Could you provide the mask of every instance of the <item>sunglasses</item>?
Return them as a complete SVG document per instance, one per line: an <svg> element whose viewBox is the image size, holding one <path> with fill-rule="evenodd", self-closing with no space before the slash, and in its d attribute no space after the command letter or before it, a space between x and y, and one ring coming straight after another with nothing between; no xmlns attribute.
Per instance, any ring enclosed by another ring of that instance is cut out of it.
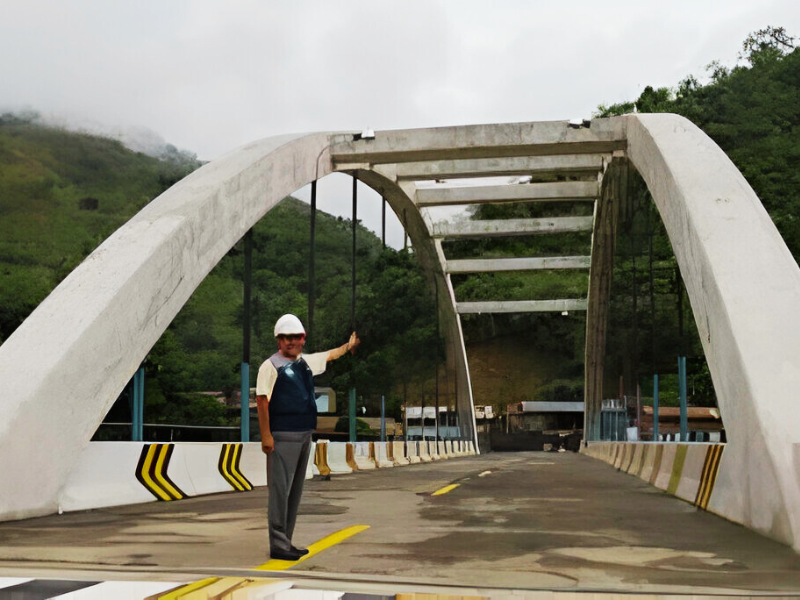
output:
<svg viewBox="0 0 800 600"><path fill-rule="evenodd" d="M279 340L293 341L297 341L305 338L305 334L290 334L286 335L282 334L277 336Z"/></svg>

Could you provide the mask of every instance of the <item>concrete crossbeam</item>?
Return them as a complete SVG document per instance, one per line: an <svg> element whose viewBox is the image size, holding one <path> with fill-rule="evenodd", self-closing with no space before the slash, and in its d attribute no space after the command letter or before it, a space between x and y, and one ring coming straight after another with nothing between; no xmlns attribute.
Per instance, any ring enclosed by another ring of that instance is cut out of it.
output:
<svg viewBox="0 0 800 600"><path fill-rule="evenodd" d="M527 175L576 175L597 172L603 168L603 154L579 154L577 155L565 155L476 159L466 159L401 163L396 166L396 179L401 180L456 179L483 176Z"/></svg>
<svg viewBox="0 0 800 600"><path fill-rule="evenodd" d="M505 301L467 302L457 302L457 310L459 314L505 313L548 312L579 311L585 311L587 307L587 301L583 299L560 299L556 300Z"/></svg>
<svg viewBox="0 0 800 600"><path fill-rule="evenodd" d="M450 274L536 270L565 269L589 269L591 262L591 256L562 256L558 257L518 258L457 260L447 261L446 269Z"/></svg>
<svg viewBox="0 0 800 600"><path fill-rule="evenodd" d="M626 149L626 121L622 119L596 119L587 127L573 127L566 121L559 121L467 126L387 131L376 132L375 139L355 139L354 133L332 135L331 157L335 164L360 162L375 164L457 159L590 153L606 153Z"/></svg>
<svg viewBox="0 0 800 600"><path fill-rule="evenodd" d="M593 227L593 216L585 217L568 217L498 220L474 220L452 223L441 223L433 224L431 228L431 235L435 238L479 238L565 233L591 231Z"/></svg>
<svg viewBox="0 0 800 600"><path fill-rule="evenodd" d="M599 194L598 182L592 181L587 182L579 181L577 182L554 182L514 185L429 188L417 189L415 201L418 206L433 206L466 204L535 201L557 201L594 200Z"/></svg>

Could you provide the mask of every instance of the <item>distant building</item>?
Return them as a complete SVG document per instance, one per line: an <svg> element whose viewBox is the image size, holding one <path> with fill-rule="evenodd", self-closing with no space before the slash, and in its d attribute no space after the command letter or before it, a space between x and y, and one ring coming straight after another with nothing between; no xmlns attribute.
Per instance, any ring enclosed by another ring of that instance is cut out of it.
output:
<svg viewBox="0 0 800 600"><path fill-rule="evenodd" d="M543 402L523 401L507 404L507 428L508 432L523 431L572 431L582 429L584 417L584 402Z"/></svg>

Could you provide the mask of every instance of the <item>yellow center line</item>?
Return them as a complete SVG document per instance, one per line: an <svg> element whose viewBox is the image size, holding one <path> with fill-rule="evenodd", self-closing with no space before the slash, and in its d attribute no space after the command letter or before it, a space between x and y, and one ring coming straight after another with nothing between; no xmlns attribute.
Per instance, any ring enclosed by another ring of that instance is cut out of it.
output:
<svg viewBox="0 0 800 600"><path fill-rule="evenodd" d="M282 571L288 569L297 564L304 561L325 550L359 533L369 529L369 525L354 525L333 533L312 544L308 547L309 553L295 561L290 561L273 559L255 568L255 570L264 571Z"/></svg>
<svg viewBox="0 0 800 600"><path fill-rule="evenodd" d="M458 487L459 487L460 484L452 484L447 486L446 486L434 492L433 492L432 496L437 496L445 494L453 490Z"/></svg>
<svg viewBox="0 0 800 600"><path fill-rule="evenodd" d="M284 571L359 533L369 529L369 525L355 525L333 533L308 546L308 554L295 561L273 559L253 569L261 571ZM193 592L214 584L224 579L219 577L212 577L183 586L163 596L159 596L159 600L177 600L181 598L188 600L187 596Z"/></svg>

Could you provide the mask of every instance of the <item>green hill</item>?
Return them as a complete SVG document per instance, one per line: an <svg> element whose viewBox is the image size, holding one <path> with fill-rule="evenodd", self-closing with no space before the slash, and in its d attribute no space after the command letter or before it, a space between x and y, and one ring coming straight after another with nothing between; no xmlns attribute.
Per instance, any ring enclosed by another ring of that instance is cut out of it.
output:
<svg viewBox="0 0 800 600"><path fill-rule="evenodd" d="M115 140L40 126L34 119L5 114L0 117L0 342L6 339L55 286L103 240L160 193L200 165L197 161L162 160L132 152ZM419 366L437 359L433 301L412 254L382 248L379 238L359 225L357 260L357 327L363 339L357 360L348 356L332 365L320 383L333 385L342 395L355 384L364 403L381 394L388 395L390 411L399 419L399 386L425 379L432 372ZM221 261L198 288L145 360L147 422L163 421L213 425L227 424L223 405L195 393L205 391L231 392L239 387L242 334L242 255L238 245ZM273 325L279 315L292 311L306 321L309 253L310 206L288 197L254 227L252 329L253 385L258 364L274 352ZM351 330L351 221L318 212L316 246L317 302L312 351L344 344ZM112 409L111 420L128 420L124 402ZM421 346L430 349L426 356L414 351Z"/></svg>
<svg viewBox="0 0 800 600"><path fill-rule="evenodd" d="M7 338L48 293L103 240L151 200L199 165L166 162L127 150L121 143L109 139L41 126L31 119L4 113L0 119L0 341Z"/></svg>

